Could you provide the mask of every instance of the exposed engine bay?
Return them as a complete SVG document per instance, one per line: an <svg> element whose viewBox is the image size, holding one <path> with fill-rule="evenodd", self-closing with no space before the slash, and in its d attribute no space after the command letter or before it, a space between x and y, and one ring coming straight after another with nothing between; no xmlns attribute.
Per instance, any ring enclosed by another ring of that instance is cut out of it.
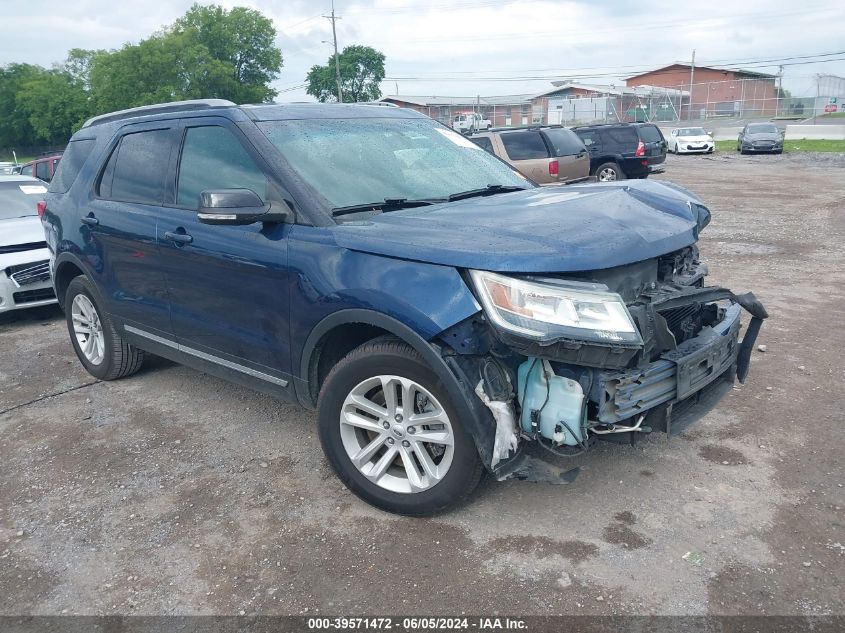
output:
<svg viewBox="0 0 845 633"><path fill-rule="evenodd" d="M493 324L488 310L450 328L440 335L445 360L464 378L496 419L490 467L500 479L519 475L516 456L525 440L533 441L560 457L584 454L598 440L633 442L642 434L657 430L669 433L681 423L696 419L718 401L736 378L744 382L754 342L766 311L751 293L739 296L724 288L704 286L707 267L699 259L698 247L693 245L663 256L615 268L562 275L524 276L525 285L535 283L573 293L616 293L622 300L636 330L623 335L599 331L590 339L563 335L541 341ZM752 318L740 343L740 313L744 308ZM511 308L519 319L520 307Z"/></svg>

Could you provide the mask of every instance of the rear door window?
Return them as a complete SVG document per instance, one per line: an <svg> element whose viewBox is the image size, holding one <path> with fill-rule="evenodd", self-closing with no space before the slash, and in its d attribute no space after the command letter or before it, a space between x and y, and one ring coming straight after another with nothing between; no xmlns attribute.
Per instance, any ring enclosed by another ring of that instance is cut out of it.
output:
<svg viewBox="0 0 845 633"><path fill-rule="evenodd" d="M194 209L198 207L200 194L204 190L237 188L251 190L264 200L267 193L267 179L263 172L256 164L240 142L230 130L220 126L205 126L187 128L180 162L177 193L177 205Z"/></svg>
<svg viewBox="0 0 845 633"><path fill-rule="evenodd" d="M575 155L584 151L585 146L581 139L575 133L568 129L562 128L554 128L543 131L551 147L554 156L559 157Z"/></svg>
<svg viewBox="0 0 845 633"><path fill-rule="evenodd" d="M67 192L76 179L81 169L91 152L95 143L95 139L84 139L70 142L64 152L60 161L57 161L54 176L49 188L49 192L60 193Z"/></svg>
<svg viewBox="0 0 845 633"><path fill-rule="evenodd" d="M100 197L128 202L135 202L158 205L163 203L164 189L171 149L171 129L160 129L132 133L125 135L113 151L104 171L98 190Z"/></svg>
<svg viewBox="0 0 845 633"><path fill-rule="evenodd" d="M509 132L501 134L501 138L507 154L511 160L527 160L549 158L548 150L539 132L540 131L520 131L518 132Z"/></svg>
<svg viewBox="0 0 845 633"><path fill-rule="evenodd" d="M634 151L638 145L639 139L635 130L631 127L618 127L616 128L609 128L603 131L604 138L615 150L622 151Z"/></svg>

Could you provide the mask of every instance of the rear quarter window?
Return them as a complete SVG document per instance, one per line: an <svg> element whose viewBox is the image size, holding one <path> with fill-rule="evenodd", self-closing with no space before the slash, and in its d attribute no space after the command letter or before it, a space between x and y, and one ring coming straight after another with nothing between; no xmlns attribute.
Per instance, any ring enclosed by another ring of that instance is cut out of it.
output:
<svg viewBox="0 0 845 633"><path fill-rule="evenodd" d="M527 160L549 158L549 153L539 131L526 131L522 132L507 132L501 134L501 139L508 156L511 160Z"/></svg>
<svg viewBox="0 0 845 633"><path fill-rule="evenodd" d="M585 150L585 145L578 135L568 129L560 128L561 129L553 128L544 132L552 148L553 155L558 157L575 155Z"/></svg>
<svg viewBox="0 0 845 633"><path fill-rule="evenodd" d="M469 140L471 140L477 145L483 149L491 154L495 154L492 142L489 137L473 137Z"/></svg>
<svg viewBox="0 0 845 633"><path fill-rule="evenodd" d="M663 141L663 137L660 131L656 126L650 125L639 126L640 139L645 143L659 142Z"/></svg>
<svg viewBox="0 0 845 633"><path fill-rule="evenodd" d="M95 144L95 139L83 139L70 142L57 166L52 180L49 187L48 191L52 193L64 193L68 191L73 184L86 161L91 153Z"/></svg>

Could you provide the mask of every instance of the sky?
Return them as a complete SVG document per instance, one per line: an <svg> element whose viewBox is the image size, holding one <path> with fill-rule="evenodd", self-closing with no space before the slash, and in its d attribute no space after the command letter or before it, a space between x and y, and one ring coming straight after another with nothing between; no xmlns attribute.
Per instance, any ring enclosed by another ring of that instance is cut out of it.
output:
<svg viewBox="0 0 845 633"><path fill-rule="evenodd" d="M642 2L611 0L603 2L536 0L335 0L339 49L350 44L370 45L386 55L386 79L381 88L384 95L484 96L537 93L550 89L552 80L573 79L582 83L624 85L624 77L677 62L688 63L695 48L696 64L750 68L760 72L778 73L778 64L784 62L783 86L797 96L814 94L816 73L845 75L845 3L841 0L783 0L749 1L711 0L707 3L654 0ZM49 66L64 59L69 48L111 49L142 39L181 16L192 4L192 0L42 0L36 3L0 0L0 66L17 61ZM285 64L274 86L279 91L278 102L312 100L304 91L305 76L313 64L325 64L331 52L331 22L323 17L331 12L331 0L217 0L223 7L250 6L273 20Z"/></svg>

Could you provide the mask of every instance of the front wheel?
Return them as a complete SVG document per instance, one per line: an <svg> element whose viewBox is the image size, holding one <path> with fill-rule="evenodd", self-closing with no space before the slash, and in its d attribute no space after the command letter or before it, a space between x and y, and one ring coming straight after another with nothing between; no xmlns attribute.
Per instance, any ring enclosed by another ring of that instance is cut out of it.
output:
<svg viewBox="0 0 845 633"><path fill-rule="evenodd" d="M599 166L596 170L596 177L599 182L610 182L625 179L625 175L617 163L613 162L609 162Z"/></svg>
<svg viewBox="0 0 845 633"><path fill-rule="evenodd" d="M394 513L416 516L432 515L463 502L475 489L483 473L483 468L472 437L465 431L443 384L414 349L395 339L378 339L355 349L333 368L323 384L318 401L318 420L321 443L327 458L342 481L357 495L372 505Z"/></svg>
<svg viewBox="0 0 845 633"><path fill-rule="evenodd" d="M65 316L72 344L79 359L89 374L101 380L112 380L131 375L139 370L144 360L144 352L127 343L119 334L97 300L92 284L82 275L73 279L68 286L65 296Z"/></svg>
<svg viewBox="0 0 845 633"><path fill-rule="evenodd" d="M674 152L676 155L679 154L679 147L677 143L676 143L674 147Z"/></svg>

